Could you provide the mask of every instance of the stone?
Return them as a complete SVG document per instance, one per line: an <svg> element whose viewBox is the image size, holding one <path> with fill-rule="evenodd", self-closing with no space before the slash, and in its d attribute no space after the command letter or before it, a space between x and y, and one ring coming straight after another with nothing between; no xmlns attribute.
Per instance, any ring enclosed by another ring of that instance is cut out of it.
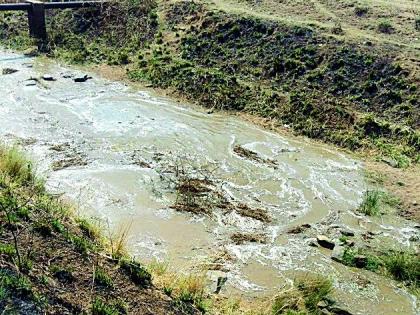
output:
<svg viewBox="0 0 420 315"><path fill-rule="evenodd" d="M344 228L343 227L340 231L342 235L351 237L356 235L355 234L353 231L352 231L348 229Z"/></svg>
<svg viewBox="0 0 420 315"><path fill-rule="evenodd" d="M354 262L356 266L356 267L360 268L364 268L366 267L368 262L368 258L366 256L362 255L356 255L354 258Z"/></svg>
<svg viewBox="0 0 420 315"><path fill-rule="evenodd" d="M75 82L80 82L78 83L85 82L88 80L93 78L85 74L84 76L78 76L73 79L74 81Z"/></svg>
<svg viewBox="0 0 420 315"><path fill-rule="evenodd" d="M43 80L48 81L54 81L56 80L52 75L48 74L44 74L42 77Z"/></svg>
<svg viewBox="0 0 420 315"><path fill-rule="evenodd" d="M324 235L318 235L317 237L317 241L319 245L325 248L333 250L335 246L334 240L333 242L331 239Z"/></svg>
<svg viewBox="0 0 420 315"><path fill-rule="evenodd" d="M2 71L2 75L7 75L12 74L18 72L18 70L11 68L3 68Z"/></svg>
<svg viewBox="0 0 420 315"><path fill-rule="evenodd" d="M335 246L331 255L331 259L333 260L341 263L344 255L345 249L345 247L343 246L338 246L340 245L336 246Z"/></svg>

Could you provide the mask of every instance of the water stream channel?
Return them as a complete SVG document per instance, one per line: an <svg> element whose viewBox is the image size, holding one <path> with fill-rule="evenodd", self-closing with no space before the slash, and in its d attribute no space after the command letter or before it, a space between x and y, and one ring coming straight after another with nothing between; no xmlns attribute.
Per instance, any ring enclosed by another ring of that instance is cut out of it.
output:
<svg viewBox="0 0 420 315"><path fill-rule="evenodd" d="M239 292L248 296L273 294L299 274L317 272L330 276L334 281L337 299L356 314L414 314L418 312L415 298L393 281L371 272L347 267L331 260L331 250L310 246L317 234L327 234L337 240L343 228L352 230L360 242L369 232L371 246L381 243L396 247L406 247L418 231L411 222L389 215L378 218L367 218L354 212L368 186L364 179L362 163L325 145L269 132L233 116L222 113L209 114L199 109L156 96L121 83L108 81L97 75L83 83L75 83L73 77L83 74L80 69L65 67L44 59L34 59L3 51L0 55L0 68L14 68L18 72L0 76L0 136L3 142L21 144L35 162L38 173L45 177L48 189L54 193L63 194L78 206L80 216L99 218L114 231L129 227L128 247L133 255L143 261L164 260L181 271L201 270L203 266L210 266L209 277L224 275L228 280L221 293ZM171 208L177 197L167 176L171 170L180 168L194 172L205 172L220 192L230 200L253 209L262 209L270 216L270 222L245 216L236 211L215 210L209 215L196 215ZM230 236L236 233L265 235L265 243L252 242L234 243ZM249 158L237 152L238 147L257 153L260 160ZM304 224L311 226L300 233L288 233L290 229ZM56 81L45 81L40 78L48 72Z"/></svg>

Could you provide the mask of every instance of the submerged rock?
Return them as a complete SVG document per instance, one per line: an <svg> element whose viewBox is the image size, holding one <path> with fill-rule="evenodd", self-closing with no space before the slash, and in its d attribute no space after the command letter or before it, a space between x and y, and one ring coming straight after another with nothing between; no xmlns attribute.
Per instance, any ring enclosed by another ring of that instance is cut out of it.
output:
<svg viewBox="0 0 420 315"><path fill-rule="evenodd" d="M317 241L319 245L325 248L333 250L335 246L334 240L333 242L331 239L324 235L318 235L317 237Z"/></svg>

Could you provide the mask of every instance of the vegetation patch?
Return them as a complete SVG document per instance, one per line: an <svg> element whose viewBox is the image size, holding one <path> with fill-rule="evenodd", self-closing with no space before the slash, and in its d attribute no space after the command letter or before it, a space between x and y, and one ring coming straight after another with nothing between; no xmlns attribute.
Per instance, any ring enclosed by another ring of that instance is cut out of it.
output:
<svg viewBox="0 0 420 315"><path fill-rule="evenodd" d="M376 216L385 213L386 209L399 207L400 203L399 199L391 195L384 191L376 190L369 190L364 193L363 201L359 207L358 211L366 215L371 216Z"/></svg>

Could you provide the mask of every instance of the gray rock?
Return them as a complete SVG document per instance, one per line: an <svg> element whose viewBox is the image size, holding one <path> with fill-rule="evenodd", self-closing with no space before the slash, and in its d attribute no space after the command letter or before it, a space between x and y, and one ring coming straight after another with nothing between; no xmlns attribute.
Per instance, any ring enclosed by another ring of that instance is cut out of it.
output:
<svg viewBox="0 0 420 315"><path fill-rule="evenodd" d="M343 256L345 251L345 247L343 246L335 246L331 255L331 259L333 260L341 263L343 259Z"/></svg>
<svg viewBox="0 0 420 315"><path fill-rule="evenodd" d="M333 242L331 239L324 235L318 235L317 237L317 241L319 245L325 248L333 250L335 246L334 240Z"/></svg>

